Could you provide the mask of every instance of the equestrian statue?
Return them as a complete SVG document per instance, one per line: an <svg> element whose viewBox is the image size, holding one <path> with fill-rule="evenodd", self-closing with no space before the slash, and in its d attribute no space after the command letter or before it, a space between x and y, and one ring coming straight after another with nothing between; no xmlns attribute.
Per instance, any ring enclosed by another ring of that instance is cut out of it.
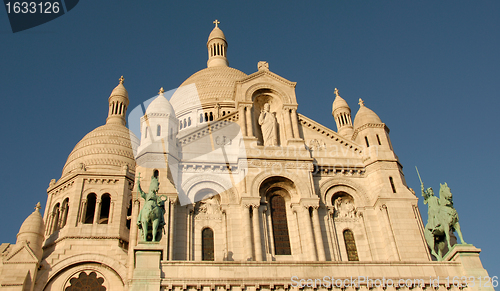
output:
<svg viewBox="0 0 500 291"><path fill-rule="evenodd" d="M440 184L439 198L435 196L432 188L425 189L417 168L417 173L421 183L421 191L424 198L424 204L428 204L428 220L424 231L424 235L432 254L439 261L443 260L444 255L447 255L445 251L447 246L447 251L451 250L450 233L457 232L461 242L461 244L466 244L462 236L457 212L453 205L452 194L447 184L448 183Z"/></svg>
<svg viewBox="0 0 500 291"><path fill-rule="evenodd" d="M159 185L158 178L152 175L148 194L141 189L140 182L140 174L139 172L137 184L137 191L145 201L144 205L138 216L137 224L141 232L143 241L151 241L156 242L160 241L165 224L164 217L164 205L165 201L163 196L158 196Z"/></svg>

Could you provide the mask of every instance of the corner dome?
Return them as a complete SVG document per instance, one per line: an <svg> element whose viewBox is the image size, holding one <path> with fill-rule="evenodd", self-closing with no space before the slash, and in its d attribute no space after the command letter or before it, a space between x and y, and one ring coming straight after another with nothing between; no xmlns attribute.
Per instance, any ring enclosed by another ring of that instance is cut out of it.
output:
<svg viewBox="0 0 500 291"><path fill-rule="evenodd" d="M146 110L146 115L151 116L157 114L168 115L175 116L175 112L172 106L169 101L165 98L163 94L159 94L157 98L156 98L151 102Z"/></svg>
<svg viewBox="0 0 500 291"><path fill-rule="evenodd" d="M70 154L63 168L62 177L79 170L82 171L105 173L105 172L114 173L122 171L123 166L127 166L133 172L135 168L135 163L131 139L132 137L135 143L139 143L134 139L137 139L128 128L121 124L112 123L108 123L95 129L86 135L79 141Z"/></svg>
<svg viewBox="0 0 500 291"><path fill-rule="evenodd" d="M36 236L39 235L44 236L44 224L42 216L39 211L40 207L40 203L39 201L36 207L35 206L35 211L28 216L23 223L20 228L17 237L18 242L25 240L22 238L28 238L34 235ZM29 239L26 241L30 241Z"/></svg>
<svg viewBox="0 0 500 291"><path fill-rule="evenodd" d="M366 124L372 123L378 123L378 124L382 123L382 122L378 115L373 111L365 106L363 100L360 99L360 108L357 113L355 117L354 122L353 124L354 128L358 128Z"/></svg>
<svg viewBox="0 0 500 291"><path fill-rule="evenodd" d="M177 115L181 114L193 104L198 104L211 103L229 101L235 101L235 92L236 82L246 77L248 75L231 67L218 66L216 67L209 67L196 72L182 83L179 88L191 85L195 85L196 90L185 90L183 94L174 94L170 101Z"/></svg>

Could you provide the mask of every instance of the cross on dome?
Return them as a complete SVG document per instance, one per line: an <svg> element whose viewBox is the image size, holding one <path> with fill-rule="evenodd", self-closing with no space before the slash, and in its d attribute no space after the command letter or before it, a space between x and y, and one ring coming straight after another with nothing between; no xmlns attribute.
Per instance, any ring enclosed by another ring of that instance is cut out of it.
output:
<svg viewBox="0 0 500 291"><path fill-rule="evenodd" d="M165 92L162 86L159 91L159 95L163 95L164 91Z"/></svg>
<svg viewBox="0 0 500 291"><path fill-rule="evenodd" d="M357 103L361 106L364 106L364 101L360 98L359 97L359 102Z"/></svg>
<svg viewBox="0 0 500 291"><path fill-rule="evenodd" d="M119 80L120 84L123 84L125 79L124 78L122 75Z"/></svg>
<svg viewBox="0 0 500 291"><path fill-rule="evenodd" d="M337 97L341 97L339 95L339 91L336 87L334 91L334 92Z"/></svg>
<svg viewBox="0 0 500 291"><path fill-rule="evenodd" d="M36 205L35 210L38 211L41 209L41 205L39 201Z"/></svg>
<svg viewBox="0 0 500 291"><path fill-rule="evenodd" d="M219 25L220 23L221 22L216 19L216 20L212 22L215 24L215 27L218 27L218 23Z"/></svg>

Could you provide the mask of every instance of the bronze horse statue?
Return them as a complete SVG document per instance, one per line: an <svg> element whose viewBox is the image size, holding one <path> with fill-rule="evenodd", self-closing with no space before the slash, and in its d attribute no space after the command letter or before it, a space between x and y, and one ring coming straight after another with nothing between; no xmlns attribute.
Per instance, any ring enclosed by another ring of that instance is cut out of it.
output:
<svg viewBox="0 0 500 291"><path fill-rule="evenodd" d="M140 186L140 172L139 175L137 185L137 190L141 197L145 199L145 203L138 216L137 223L142 235L143 241L160 241L162 235L162 231L165 224L164 217L164 200L157 196L159 188L159 183L157 177L153 176L151 177L151 181L148 193L145 193Z"/></svg>
<svg viewBox="0 0 500 291"><path fill-rule="evenodd" d="M444 253L446 246L448 251L451 250L450 235L451 232L456 231L462 244L466 244L462 236L457 212L455 208L453 207L452 194L447 184L440 184L439 199L435 195L431 187L424 191L423 182L421 186L424 199L424 204L428 204L428 221L425 227L424 234L432 254L440 261L446 253ZM438 251L435 250L436 242Z"/></svg>

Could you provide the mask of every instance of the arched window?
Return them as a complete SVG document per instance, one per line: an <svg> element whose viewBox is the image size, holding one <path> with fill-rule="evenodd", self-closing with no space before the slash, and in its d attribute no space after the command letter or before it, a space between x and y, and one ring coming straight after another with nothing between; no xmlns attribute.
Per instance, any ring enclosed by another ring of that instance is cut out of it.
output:
<svg viewBox="0 0 500 291"><path fill-rule="evenodd" d="M96 205L96 195L95 193L91 193L87 195L87 205L85 213L84 221L82 221L86 224L92 224L94 220L94 216Z"/></svg>
<svg viewBox="0 0 500 291"><path fill-rule="evenodd" d="M188 117L188 126L191 126L191 117Z"/></svg>
<svg viewBox="0 0 500 291"><path fill-rule="evenodd" d="M56 232L59 228L59 224L60 208L60 204L58 203L54 206L53 211L53 217L52 228L51 233Z"/></svg>
<svg viewBox="0 0 500 291"><path fill-rule="evenodd" d="M354 236L352 231L348 229L343 232L343 233L345 245L349 261L359 261Z"/></svg>
<svg viewBox="0 0 500 291"><path fill-rule="evenodd" d="M214 235L212 229L208 228L206 228L202 230L202 260L205 261L214 261Z"/></svg>
<svg viewBox="0 0 500 291"><path fill-rule="evenodd" d="M102 194L101 201L100 215L98 223L101 224L108 224L109 219L110 209L111 199L110 194L107 193L103 195Z"/></svg>
<svg viewBox="0 0 500 291"><path fill-rule="evenodd" d="M157 134L155 135L160 136L161 134L161 125L158 124L157 127Z"/></svg>
<svg viewBox="0 0 500 291"><path fill-rule="evenodd" d="M66 224L69 210L69 198L66 198L63 202L62 206L62 210L61 225L60 223L62 229Z"/></svg>
<svg viewBox="0 0 500 291"><path fill-rule="evenodd" d="M270 199L271 205L271 216L273 233L275 250L275 255L291 255L291 250L288 230L287 221L285 202L284 198L279 195L275 195Z"/></svg>
<svg viewBox="0 0 500 291"><path fill-rule="evenodd" d="M208 113L205 113L205 122L209 121L208 120Z"/></svg>
<svg viewBox="0 0 500 291"><path fill-rule="evenodd" d="M214 120L214 117L212 112L210 112L209 116L209 120L212 121Z"/></svg>
<svg viewBox="0 0 500 291"><path fill-rule="evenodd" d="M200 113L200 121L198 122L203 123L204 119L203 121L203 115L204 114Z"/></svg>
<svg viewBox="0 0 500 291"><path fill-rule="evenodd" d="M126 225L127 229L130 229L131 223L132 207L132 200L129 200L129 204L127 210L127 218Z"/></svg>

